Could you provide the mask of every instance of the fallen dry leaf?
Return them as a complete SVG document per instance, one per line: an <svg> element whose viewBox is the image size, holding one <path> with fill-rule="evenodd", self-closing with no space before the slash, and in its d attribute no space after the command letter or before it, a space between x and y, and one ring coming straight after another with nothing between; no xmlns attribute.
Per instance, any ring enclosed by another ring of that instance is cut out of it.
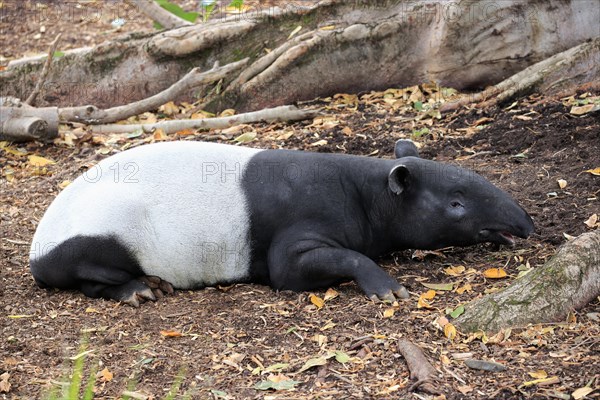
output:
<svg viewBox="0 0 600 400"><path fill-rule="evenodd" d="M167 337L180 337L184 335L181 332L172 330L161 330L160 333L162 336Z"/></svg>
<svg viewBox="0 0 600 400"><path fill-rule="evenodd" d="M580 106L575 106L571 108L570 113L574 115L583 115L600 109L600 105L596 104L586 104L588 105Z"/></svg>
<svg viewBox="0 0 600 400"><path fill-rule="evenodd" d="M233 109L224 109L219 115L219 117L227 117L232 116L236 114L236 111Z"/></svg>
<svg viewBox="0 0 600 400"><path fill-rule="evenodd" d="M468 385L460 385L456 388L463 394L466 394L473 391L474 389L472 386Z"/></svg>
<svg viewBox="0 0 600 400"><path fill-rule="evenodd" d="M598 221L598 216L597 214L593 214L583 223L590 228L596 228L600 226L600 224Z"/></svg>
<svg viewBox="0 0 600 400"><path fill-rule="evenodd" d="M505 270L501 268L492 268L485 270L483 274L486 278L493 279L498 279L503 278L507 276L507 274Z"/></svg>
<svg viewBox="0 0 600 400"><path fill-rule="evenodd" d="M571 394L574 399L578 400L588 395L594 391L594 389L590 387L586 386L577 389Z"/></svg>
<svg viewBox="0 0 600 400"><path fill-rule="evenodd" d="M600 167L599 167L592 169L584 171L584 172L589 173L596 176L600 176Z"/></svg>
<svg viewBox="0 0 600 400"><path fill-rule="evenodd" d="M316 142L310 144L310 146L314 146L312 147L319 146L323 146L327 144L328 143L327 140L323 139Z"/></svg>
<svg viewBox="0 0 600 400"><path fill-rule="evenodd" d="M302 28L302 26L297 26L289 35L287 39L289 40L290 39L298 33Z"/></svg>
<svg viewBox="0 0 600 400"><path fill-rule="evenodd" d="M576 237L566 233L563 233L563 235L567 241L570 241L575 239Z"/></svg>
<svg viewBox="0 0 600 400"><path fill-rule="evenodd" d="M109 371L107 367L105 367L100 373L100 379L104 382L108 382L112 381L113 377L113 373Z"/></svg>
<svg viewBox="0 0 600 400"><path fill-rule="evenodd" d="M528 372L528 375L535 379L543 379L547 378L548 375L547 375L546 371L542 370L535 370L537 371Z"/></svg>
<svg viewBox="0 0 600 400"><path fill-rule="evenodd" d="M531 381L525 382L520 386L525 387L536 385L539 386L549 385L553 384L560 383L560 378L559 380L558 376L553 376L553 377L538 379Z"/></svg>
<svg viewBox="0 0 600 400"><path fill-rule="evenodd" d="M10 374L6 372L5 372L0 375L0 393L9 393L11 389L11 383L9 382Z"/></svg>
<svg viewBox="0 0 600 400"><path fill-rule="evenodd" d="M335 290L331 288L329 288L326 292L323 298L324 301L327 301L335 298L339 296L339 293Z"/></svg>
<svg viewBox="0 0 600 400"><path fill-rule="evenodd" d="M447 275L454 276L458 276L465 272L465 267L461 265L457 265L459 266L452 266L444 269L444 271Z"/></svg>
<svg viewBox="0 0 600 400"><path fill-rule="evenodd" d="M319 309L321 309L324 305L324 300L320 298L320 297L316 295L311 293L309 296L309 298L312 304L313 304Z"/></svg>
<svg viewBox="0 0 600 400"><path fill-rule="evenodd" d="M421 296L420 295L417 304L417 308L425 308L429 309L433 308L426 299Z"/></svg>
<svg viewBox="0 0 600 400"><path fill-rule="evenodd" d="M169 140L168 139L169 137L168 136L164 131L164 130L159 128L155 130L153 134L153 139L157 141Z"/></svg>
<svg viewBox="0 0 600 400"><path fill-rule="evenodd" d="M453 290L455 284L451 283L428 283L422 282L421 284L427 288L439 291L449 291Z"/></svg>
<svg viewBox="0 0 600 400"><path fill-rule="evenodd" d="M54 161L50 159L39 156L34 155L30 155L29 157L28 155L28 163L33 166L36 167L42 167L55 164L55 161Z"/></svg>
<svg viewBox="0 0 600 400"><path fill-rule="evenodd" d="M172 101L169 102L162 105L158 108L158 111L168 116L172 116L179 113L179 107Z"/></svg>
<svg viewBox="0 0 600 400"><path fill-rule="evenodd" d="M457 331L455 327L452 323L449 323L444 326L444 334L448 339L452 340L456 337L457 333Z"/></svg>
<svg viewBox="0 0 600 400"><path fill-rule="evenodd" d="M472 287L470 283L468 283L456 289L456 293L461 294L462 294L465 292L470 292L472 291Z"/></svg>
<svg viewBox="0 0 600 400"><path fill-rule="evenodd" d="M196 132L192 129L182 129L184 130L177 131L175 134L175 135L180 136L185 136L194 135Z"/></svg>
<svg viewBox="0 0 600 400"><path fill-rule="evenodd" d="M304 372L305 371L316 366L326 365L328 358L332 357L336 354L332 354L331 357L325 357L323 356L310 359L307 361L305 363L297 372L298 373Z"/></svg>

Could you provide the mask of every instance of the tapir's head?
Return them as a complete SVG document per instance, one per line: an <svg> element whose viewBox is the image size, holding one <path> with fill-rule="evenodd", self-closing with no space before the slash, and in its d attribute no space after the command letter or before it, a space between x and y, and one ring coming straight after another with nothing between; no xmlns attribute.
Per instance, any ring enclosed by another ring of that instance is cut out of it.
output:
<svg viewBox="0 0 600 400"><path fill-rule="evenodd" d="M399 211L394 219L398 219L394 224L399 230L397 240L405 247L427 249L432 249L450 246L465 246L483 242L514 245L516 237L527 238L534 230L533 221L526 211L509 195L473 171L412 156L398 158L388 174L388 189L394 205Z"/></svg>

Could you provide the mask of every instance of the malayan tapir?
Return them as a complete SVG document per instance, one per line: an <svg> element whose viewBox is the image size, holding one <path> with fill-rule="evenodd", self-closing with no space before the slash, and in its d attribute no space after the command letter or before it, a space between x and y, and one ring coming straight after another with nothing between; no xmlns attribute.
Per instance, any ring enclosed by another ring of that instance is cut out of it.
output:
<svg viewBox="0 0 600 400"><path fill-rule="evenodd" d="M237 282L253 282L267 284L276 289L311 290L353 279L367 296L386 300L409 297L407 290L372 260L398 249L434 249L449 246L465 246L483 242L513 245L516 237L527 238L535 227L528 213L507 194L476 173L459 167L420 158L414 143L401 139L396 145L394 159L286 150L263 150L220 144L196 142L172 142L147 145L124 151L103 160L78 178L59 194L40 221L33 239L30 258L31 271L38 286L80 290L87 296L115 299L135 306L173 289L193 289Z"/></svg>

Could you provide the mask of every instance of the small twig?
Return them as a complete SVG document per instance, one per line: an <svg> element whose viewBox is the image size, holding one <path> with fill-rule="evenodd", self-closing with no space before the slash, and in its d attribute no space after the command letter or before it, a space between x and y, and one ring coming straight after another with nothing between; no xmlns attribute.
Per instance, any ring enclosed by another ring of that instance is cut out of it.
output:
<svg viewBox="0 0 600 400"><path fill-rule="evenodd" d="M370 342L374 341L373 337L371 336L367 336L365 337L361 337L357 339L356 340L349 348L348 350L350 351L355 350L361 347Z"/></svg>
<svg viewBox="0 0 600 400"><path fill-rule="evenodd" d="M51 67L52 62L55 51L56 51L57 45L62 34L60 32L51 44L48 53L46 60L39 78L34 89L27 99L24 102L24 103L32 106L43 85L44 84Z"/></svg>
<svg viewBox="0 0 600 400"><path fill-rule="evenodd" d="M466 381L465 381L453 371L448 368L444 366L444 371L449 374L453 377L458 381L464 385L466 385Z"/></svg>

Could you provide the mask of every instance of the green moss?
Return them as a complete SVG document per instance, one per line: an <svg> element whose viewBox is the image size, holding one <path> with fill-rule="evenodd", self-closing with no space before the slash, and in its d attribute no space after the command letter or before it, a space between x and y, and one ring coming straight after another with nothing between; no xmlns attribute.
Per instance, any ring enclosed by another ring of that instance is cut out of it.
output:
<svg viewBox="0 0 600 400"><path fill-rule="evenodd" d="M262 45L260 49L256 45L251 47L250 46L246 47L236 48L232 50L229 62L239 61L246 58L250 58L252 61L260 56L262 49Z"/></svg>
<svg viewBox="0 0 600 400"><path fill-rule="evenodd" d="M125 53L115 51L108 55L100 57L92 53L86 55L85 58L86 65L89 65L90 71L93 74L99 73L104 74L113 70L122 62L125 57Z"/></svg>

